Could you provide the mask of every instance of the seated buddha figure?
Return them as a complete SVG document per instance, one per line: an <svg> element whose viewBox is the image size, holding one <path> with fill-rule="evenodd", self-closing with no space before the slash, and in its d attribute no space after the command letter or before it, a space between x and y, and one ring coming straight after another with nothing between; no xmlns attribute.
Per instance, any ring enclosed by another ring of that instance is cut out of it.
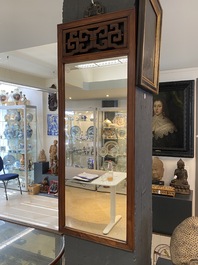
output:
<svg viewBox="0 0 198 265"><path fill-rule="evenodd" d="M188 175L187 170L183 167L185 167L185 164L183 160L181 158L177 163L177 168L175 170L174 174L174 178L169 185L175 188L175 192L178 193L185 194L189 194L190 192L190 187L187 180L188 179Z"/></svg>

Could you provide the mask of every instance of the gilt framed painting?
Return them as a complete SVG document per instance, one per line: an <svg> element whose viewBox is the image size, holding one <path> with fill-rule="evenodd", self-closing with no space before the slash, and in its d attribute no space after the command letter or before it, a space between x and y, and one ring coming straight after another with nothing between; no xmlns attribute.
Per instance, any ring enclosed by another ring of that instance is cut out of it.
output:
<svg viewBox="0 0 198 265"><path fill-rule="evenodd" d="M138 22L137 57L137 62L136 81L136 85L152 93L157 94L159 90L159 73L160 51L161 38L162 16L162 9L159 0L140 0L138 6Z"/></svg>

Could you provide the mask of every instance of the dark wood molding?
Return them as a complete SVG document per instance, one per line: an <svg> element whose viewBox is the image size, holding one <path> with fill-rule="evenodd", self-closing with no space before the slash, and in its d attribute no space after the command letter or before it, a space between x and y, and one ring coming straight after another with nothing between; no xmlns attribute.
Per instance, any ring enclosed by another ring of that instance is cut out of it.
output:
<svg viewBox="0 0 198 265"><path fill-rule="evenodd" d="M118 12L105 14L83 19L73 22L58 25L58 79L59 125L59 198L59 227L61 232L72 236L117 248L132 251L134 250L134 222L135 200L134 196L135 174L135 73L136 51L136 18L135 9L132 9ZM128 72L127 125L128 136L127 145L127 230L126 242L105 237L77 230L66 226L65 221L66 212L65 205L65 178L66 174L65 169L65 110L65 64L73 62L80 62L115 57L119 56L128 56ZM105 40L105 46L101 45L101 40ZM82 34L86 41L81 38ZM86 49L86 44L89 47Z"/></svg>

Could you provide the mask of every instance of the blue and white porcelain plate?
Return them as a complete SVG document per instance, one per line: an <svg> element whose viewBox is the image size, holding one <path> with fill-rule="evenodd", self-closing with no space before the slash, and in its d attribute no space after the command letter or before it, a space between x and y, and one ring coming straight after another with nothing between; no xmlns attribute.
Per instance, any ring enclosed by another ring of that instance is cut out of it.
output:
<svg viewBox="0 0 198 265"><path fill-rule="evenodd" d="M4 155L3 161L5 166L10 166L14 164L15 162L15 157L11 155L6 155L5 157Z"/></svg>

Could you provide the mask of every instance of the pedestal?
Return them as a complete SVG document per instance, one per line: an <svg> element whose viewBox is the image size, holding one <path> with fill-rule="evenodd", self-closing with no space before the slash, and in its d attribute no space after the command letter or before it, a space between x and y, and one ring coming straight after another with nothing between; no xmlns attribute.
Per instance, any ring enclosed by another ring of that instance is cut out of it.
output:
<svg viewBox="0 0 198 265"><path fill-rule="evenodd" d="M182 221L191 216L192 216L192 190L190 194L191 195L184 195L178 194L177 193L175 197L171 197L159 195L152 194L153 219L153 232L171 236L174 230Z"/></svg>
<svg viewBox="0 0 198 265"><path fill-rule="evenodd" d="M48 172L49 168L49 162L37 162L35 163L34 164L34 183L41 183L43 179L42 173L43 174L44 174Z"/></svg>

